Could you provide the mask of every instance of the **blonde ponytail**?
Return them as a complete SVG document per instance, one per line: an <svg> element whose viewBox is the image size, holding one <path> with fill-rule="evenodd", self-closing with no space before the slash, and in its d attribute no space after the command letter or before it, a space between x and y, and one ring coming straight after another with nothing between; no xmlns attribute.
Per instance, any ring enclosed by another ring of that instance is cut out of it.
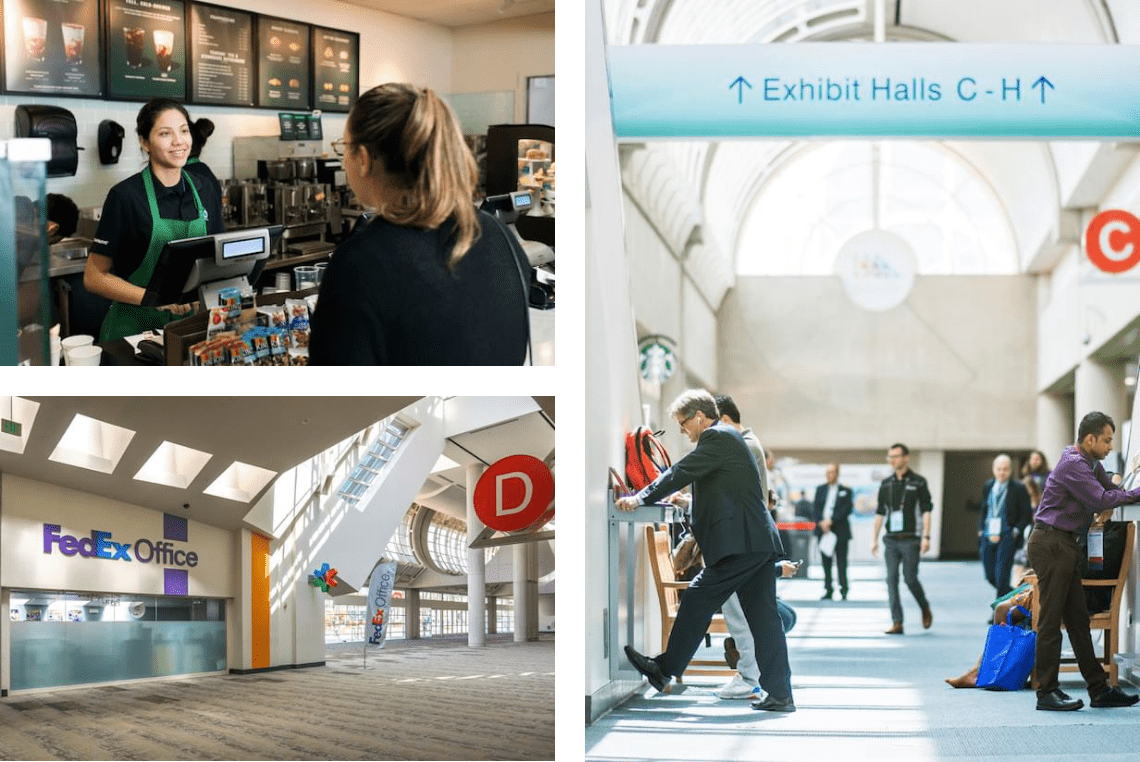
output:
<svg viewBox="0 0 1140 762"><path fill-rule="evenodd" d="M395 224L435 230L452 217L455 225L448 265L452 270L476 241L480 232L473 196L477 179L477 166L464 140L458 121L450 107L432 90L399 83L390 83L370 89L359 98L348 118L348 126L355 143L364 146L374 159L378 159L399 190L398 200L385 206L382 215Z"/></svg>

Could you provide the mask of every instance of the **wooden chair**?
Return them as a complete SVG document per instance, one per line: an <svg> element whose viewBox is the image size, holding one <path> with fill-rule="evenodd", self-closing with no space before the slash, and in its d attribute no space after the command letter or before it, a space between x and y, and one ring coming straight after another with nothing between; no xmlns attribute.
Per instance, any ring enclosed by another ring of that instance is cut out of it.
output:
<svg viewBox="0 0 1140 762"><path fill-rule="evenodd" d="M1109 676L1109 684L1113 686L1118 685L1118 666L1113 658L1119 647L1119 626L1122 598L1130 570L1137 525L1133 522L1128 522L1127 532L1123 558L1118 576L1113 579L1082 579L1082 585L1087 589L1112 588L1111 607L1107 610L1090 615L1090 631L1103 630L1103 655L1098 659ZM1039 591L1036 582L1036 576L1026 579L1034 583L1031 601L1033 628L1037 629L1040 608ZM1079 672L1079 667L1075 657L1062 657L1059 672ZM1036 672L1033 672L1033 688L1038 687Z"/></svg>
<svg viewBox="0 0 1140 762"><path fill-rule="evenodd" d="M674 572L671 551L671 542L668 530L659 530L651 525L645 527L647 549L653 578L657 591L660 605L662 638L661 651L665 650L670 632L676 619L679 602L678 592L688 587L688 582L677 581ZM735 672L722 660L694 659L690 663L687 673L701 675L723 675L732 676ZM714 633L728 633L723 616L718 613L713 618L708 631ZM682 675L676 675L677 682L682 682Z"/></svg>

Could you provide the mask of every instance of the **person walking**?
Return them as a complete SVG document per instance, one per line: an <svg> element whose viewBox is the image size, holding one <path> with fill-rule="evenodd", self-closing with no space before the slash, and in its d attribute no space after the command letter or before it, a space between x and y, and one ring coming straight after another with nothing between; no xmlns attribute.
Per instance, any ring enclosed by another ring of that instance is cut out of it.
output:
<svg viewBox="0 0 1140 762"><path fill-rule="evenodd" d="M705 390L690 390L679 395L668 411L696 447L637 494L617 499L616 508L631 512L639 505L655 502L692 484L692 529L704 556L705 568L684 593L664 652L650 659L627 644L624 651L632 665L659 691L665 691L671 678L684 672L700 644L712 618L732 593L736 592L753 637L760 684L767 696L752 703L754 710L795 712L786 640L776 601L777 561L784 552L762 493L758 465L738 431L720 421L714 397Z"/></svg>
<svg viewBox="0 0 1140 762"><path fill-rule="evenodd" d="M909 469L909 450L904 444L896 443L888 449L888 461L895 472L880 484L872 538L872 554L877 556L879 536L886 518L887 526L884 542L884 556L887 572L887 583L892 625L884 634L903 635L903 611L899 593L899 565L903 566L903 575L907 585L921 609L923 628L930 629L934 618L918 576L919 557L930 550L932 500L926 479ZM916 510L921 514L922 527L920 535Z"/></svg>
<svg viewBox="0 0 1140 762"><path fill-rule="evenodd" d="M985 483L982 493L982 507L978 532L979 552L986 580L995 587L999 599L1011 590L1010 580L1015 553L1022 544L1026 527L1032 522L1032 512L1029 493L1024 484L1012 478L1012 459L1003 453L993 461L993 477Z"/></svg>
<svg viewBox="0 0 1140 762"><path fill-rule="evenodd" d="M814 534L818 537L824 574L825 592L821 599L832 600L834 592L832 581L832 562L834 558L841 596L844 601L848 596L847 556L848 546L851 536L849 517L853 511L853 499L851 489L838 483L839 467L838 463L830 463L826 472L826 483L817 487L813 506Z"/></svg>
<svg viewBox="0 0 1140 762"><path fill-rule="evenodd" d="M1084 552L1077 540L1093 523L1102 524L1117 506L1140 502L1140 489L1123 491L1109 478L1100 462L1112 449L1115 425L1109 415L1094 411L1084 416L1079 425L1076 444L1065 449L1046 481L1028 544L1028 558L1038 577L1039 598L1035 666L1038 683L1036 709L1052 711L1070 711L1082 709L1083 700L1073 698L1060 689L1058 678L1061 648L1060 625L1064 624L1082 675L1087 684L1091 705L1098 708L1125 707L1135 705L1140 698L1107 683L1107 676L1093 649L1080 566Z"/></svg>

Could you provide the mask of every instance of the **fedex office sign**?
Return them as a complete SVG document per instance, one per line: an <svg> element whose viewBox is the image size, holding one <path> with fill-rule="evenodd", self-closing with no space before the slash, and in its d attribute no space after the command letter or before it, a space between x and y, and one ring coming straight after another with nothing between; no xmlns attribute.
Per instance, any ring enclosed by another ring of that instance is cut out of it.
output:
<svg viewBox="0 0 1140 762"><path fill-rule="evenodd" d="M477 515L485 525L498 531L513 532L540 526L554 517L554 479L550 470L540 459L527 455L512 455L497 461L481 476L474 491L473 502Z"/></svg>
<svg viewBox="0 0 1140 762"><path fill-rule="evenodd" d="M43 528L43 552L50 555L56 551L65 556L76 556L130 562L153 563L165 566L196 567L199 559L196 552L178 549L169 541L155 541L145 538L132 542L121 543L114 540L111 532L92 530L89 536L78 537L60 532L62 526L44 523Z"/></svg>

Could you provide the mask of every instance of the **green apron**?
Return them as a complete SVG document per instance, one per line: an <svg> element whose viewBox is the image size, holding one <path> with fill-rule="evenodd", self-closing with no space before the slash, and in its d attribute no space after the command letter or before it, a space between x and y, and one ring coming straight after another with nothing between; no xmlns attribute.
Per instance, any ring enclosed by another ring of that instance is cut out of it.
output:
<svg viewBox="0 0 1140 762"><path fill-rule="evenodd" d="M148 286L161 253L166 243L183 238L207 236L206 213L194 184L183 169L182 178L192 190L197 211L197 217L190 221L162 218L158 209L151 169L147 167L141 173L150 208L152 220L152 233L146 254L141 264L127 279L131 284L144 288ZM103 323L99 341L108 341L140 333L149 329L160 328L176 317L168 311L122 303L113 302Z"/></svg>

